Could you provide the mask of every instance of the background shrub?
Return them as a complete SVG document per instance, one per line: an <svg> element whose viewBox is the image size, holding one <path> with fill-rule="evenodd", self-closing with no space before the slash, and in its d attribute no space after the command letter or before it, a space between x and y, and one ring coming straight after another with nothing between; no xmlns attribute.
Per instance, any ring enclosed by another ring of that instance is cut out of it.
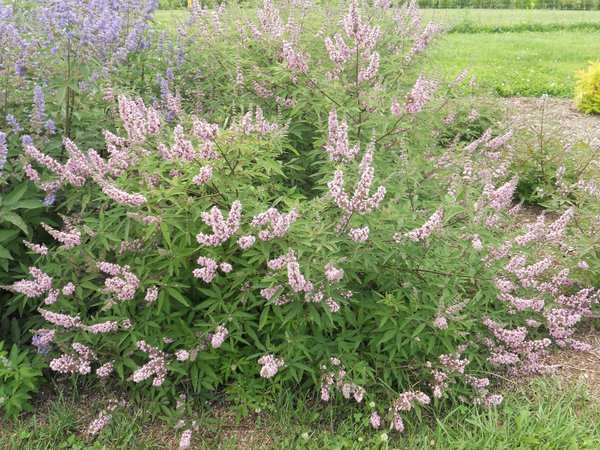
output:
<svg viewBox="0 0 600 450"><path fill-rule="evenodd" d="M578 80L575 87L575 101L578 108L582 111L587 114L593 113L600 114L600 62L593 63L591 62L587 70L579 72L577 75Z"/></svg>

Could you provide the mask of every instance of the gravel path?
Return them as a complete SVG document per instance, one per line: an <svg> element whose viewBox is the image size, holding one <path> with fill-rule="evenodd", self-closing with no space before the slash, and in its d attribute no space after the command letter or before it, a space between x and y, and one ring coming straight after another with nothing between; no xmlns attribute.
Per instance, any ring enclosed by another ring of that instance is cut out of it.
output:
<svg viewBox="0 0 600 450"><path fill-rule="evenodd" d="M600 115L586 115L576 110L573 100L563 99L547 98L545 106L542 98L525 98L517 97L515 98L504 98L500 99L501 104L505 111L506 122L517 129L539 130L542 114L544 110L544 121L549 131L561 140L567 145L574 145L582 141L591 144L595 138L600 140Z"/></svg>

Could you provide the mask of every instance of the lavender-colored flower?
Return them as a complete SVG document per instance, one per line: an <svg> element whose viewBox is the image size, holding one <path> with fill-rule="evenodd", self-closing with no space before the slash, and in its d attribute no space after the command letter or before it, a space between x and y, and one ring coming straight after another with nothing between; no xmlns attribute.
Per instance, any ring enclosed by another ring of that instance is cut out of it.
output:
<svg viewBox="0 0 600 450"><path fill-rule="evenodd" d="M53 206L56 200L56 193L54 192L50 192L48 193L47 193L43 201L43 205L46 206Z"/></svg>
<svg viewBox="0 0 600 450"><path fill-rule="evenodd" d="M34 95L33 98L34 104L34 108L33 112L31 116L31 125L33 130L37 133L41 132L45 117L45 99L42 90L41 86L35 86L33 91Z"/></svg>
<svg viewBox="0 0 600 450"><path fill-rule="evenodd" d="M34 335L32 338L32 345L37 347L37 352L43 355L47 355L51 349L51 343L55 336L55 330L51 329L41 329L34 331Z"/></svg>
<svg viewBox="0 0 600 450"><path fill-rule="evenodd" d="M2 176L2 171L6 162L7 161L8 149L6 141L6 134L1 131L0 132L0 176Z"/></svg>
<svg viewBox="0 0 600 450"><path fill-rule="evenodd" d="M19 133L19 132L23 131L23 129L19 122L17 120L14 115L10 114L9 113L6 117L6 122L9 127L15 132Z"/></svg>

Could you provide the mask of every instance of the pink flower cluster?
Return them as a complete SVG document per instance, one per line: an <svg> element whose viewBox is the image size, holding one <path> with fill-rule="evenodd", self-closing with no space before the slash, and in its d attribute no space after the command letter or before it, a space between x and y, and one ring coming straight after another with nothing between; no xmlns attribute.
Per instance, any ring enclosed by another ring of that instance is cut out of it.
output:
<svg viewBox="0 0 600 450"><path fill-rule="evenodd" d="M374 51L370 56L368 64L366 67L360 69L357 79L358 83L362 83L366 81L372 80L377 74L380 62L380 57L378 52Z"/></svg>
<svg viewBox="0 0 600 450"><path fill-rule="evenodd" d="M376 45L380 30L378 26L373 27L363 21L359 10L358 1L356 0L352 0L349 5L348 14L342 18L341 23L347 37L353 39L357 48L368 50L373 49Z"/></svg>
<svg viewBox="0 0 600 450"><path fill-rule="evenodd" d="M202 267L193 271L194 277L202 279L204 282L209 283L213 281L217 273L217 269L220 269L224 273L228 273L232 271L232 266L228 263L223 263L219 264L214 260L210 258L206 257L200 256L197 261Z"/></svg>
<svg viewBox="0 0 600 450"><path fill-rule="evenodd" d="M49 291L52 287L52 278L39 269L34 267L30 267L29 272L35 279L31 281L27 280L21 280L7 287L8 290L22 294L29 298L35 298L40 296Z"/></svg>
<svg viewBox="0 0 600 450"><path fill-rule="evenodd" d="M270 208L265 212L261 213L254 217L251 222L252 226L258 228L266 226L269 227L258 232L258 237L265 242L276 238L283 237L290 227L298 218L298 211L295 207L290 213L286 214L280 213L274 208Z"/></svg>
<svg viewBox="0 0 600 450"><path fill-rule="evenodd" d="M204 140L214 140L218 135L220 130L218 124L212 124L194 117L193 122L192 134L195 136Z"/></svg>
<svg viewBox="0 0 600 450"><path fill-rule="evenodd" d="M245 135L248 135L254 132L261 134L267 134L279 130L279 125L275 122L271 123L267 121L261 108L257 106L255 108L254 115L251 107L246 114L242 117L238 123L233 125L232 129Z"/></svg>
<svg viewBox="0 0 600 450"><path fill-rule="evenodd" d="M211 235L207 235L203 233L200 233L196 236L198 243L211 246L217 246L232 236L239 229L242 209L242 204L237 200L233 202L233 203L227 220L224 220L222 213L216 206L211 209L209 213L203 212L201 216L204 222L212 228L213 234Z"/></svg>
<svg viewBox="0 0 600 450"><path fill-rule="evenodd" d="M329 308L330 312L335 313L339 312L340 308L340 305L331 298L328 298L326 301L327 307Z"/></svg>
<svg viewBox="0 0 600 450"><path fill-rule="evenodd" d="M77 355L65 354L58 358L53 359L50 363L50 368L55 371L62 373L78 373L82 375L90 374L91 370L91 366L90 365L92 361L97 359L96 355L85 345L78 343L73 343L72 346Z"/></svg>
<svg viewBox="0 0 600 450"><path fill-rule="evenodd" d="M175 159L189 162L194 160L196 157L196 151L193 145L189 140L185 139L184 134L183 127L179 123L174 129L173 133L175 142L171 150L170 155L170 159Z"/></svg>
<svg viewBox="0 0 600 450"><path fill-rule="evenodd" d="M75 292L76 288L76 287L73 283L69 282L62 288L62 293L65 295L71 295Z"/></svg>
<svg viewBox="0 0 600 450"><path fill-rule="evenodd" d="M381 425L381 418L377 411L375 411L371 414L370 418L370 422L371 426L375 429L378 429Z"/></svg>
<svg viewBox="0 0 600 450"><path fill-rule="evenodd" d="M146 302L151 303L157 300L159 291L157 286L152 286L146 291L145 300Z"/></svg>
<svg viewBox="0 0 600 450"><path fill-rule="evenodd" d="M241 236L238 240L238 245L239 245L241 249L245 250L249 248L256 242L256 238L252 235L243 235L245 236Z"/></svg>
<svg viewBox="0 0 600 450"><path fill-rule="evenodd" d="M439 35L443 29L441 25L433 22L429 22L426 26L423 31L415 40L413 46L405 57L406 62L412 62L416 55L420 54L428 48L435 38L435 37Z"/></svg>
<svg viewBox="0 0 600 450"><path fill-rule="evenodd" d="M31 242L24 240L23 242L26 247L30 250L36 253L41 255L45 255L48 253L48 249L45 245L35 244Z"/></svg>
<svg viewBox="0 0 600 450"><path fill-rule="evenodd" d="M370 80L376 75L379 64L379 56L375 50L380 31L379 26L372 26L362 19L357 1L353 0L349 5L348 13L343 17L341 23L347 38L351 41L350 45L346 44L343 37L339 34L334 35L332 40L329 36L325 40L325 44L331 60L334 64L334 70L327 77L331 79L338 79L345 65L352 60L352 56L355 55L365 61L367 65L356 72L355 82L359 83Z"/></svg>
<svg viewBox="0 0 600 450"><path fill-rule="evenodd" d="M270 0L263 0L263 9L258 9L256 12L263 33L273 39L278 39L284 34L284 27L280 17L279 11Z"/></svg>
<svg viewBox="0 0 600 450"><path fill-rule="evenodd" d="M490 200L490 205L494 210L500 211L506 208L511 205L513 197L518 181L518 177L514 177L514 178L497 189L489 192L488 196Z"/></svg>
<svg viewBox="0 0 600 450"><path fill-rule="evenodd" d="M100 412L96 419L93 420L88 427L86 434L93 436L99 433L110 423L112 419L112 415L111 413L115 411L117 407L123 407L126 405L126 401L122 400L123 401L111 401L108 407Z"/></svg>
<svg viewBox="0 0 600 450"><path fill-rule="evenodd" d="M196 185L200 186L207 183L211 179L212 175L212 167L210 166L203 166L200 170L199 174L195 176L192 178L192 182Z"/></svg>
<svg viewBox="0 0 600 450"><path fill-rule="evenodd" d="M263 366L260 371L260 376L264 378L271 378L275 376L280 368L284 366L285 364L284 360L273 355L269 354L262 357L258 359L258 363Z"/></svg>
<svg viewBox="0 0 600 450"><path fill-rule="evenodd" d="M409 238L412 242L418 242L423 240L430 236L434 231L442 226L443 216L444 212L442 206L432 214L432 215L421 227L406 233L405 236ZM396 242L399 242L401 238L396 236Z"/></svg>
<svg viewBox="0 0 600 450"><path fill-rule="evenodd" d="M93 436L99 433L110 423L112 419L112 415L108 414L107 412L103 410L99 414L90 424L87 430L87 434Z"/></svg>
<svg viewBox="0 0 600 450"><path fill-rule="evenodd" d="M348 235L352 241L357 242L364 242L368 240L369 236L370 230L368 226L364 226L366 227L358 228L353 228L349 230Z"/></svg>
<svg viewBox="0 0 600 450"><path fill-rule="evenodd" d="M490 352L488 359L494 366L508 366L510 375L537 374L548 373L551 369L542 361L547 353L546 349L551 345L550 339L531 340L531 341L526 340L528 333L524 327L518 327L512 330L509 330L488 318L483 321L496 339L495 343L489 339L484 341Z"/></svg>
<svg viewBox="0 0 600 450"><path fill-rule="evenodd" d="M280 284L272 287L268 288L261 289L260 293L262 297L269 301L274 297L277 292L282 290L283 288ZM273 300L272 304L276 306L281 306L289 302L290 299L285 295L281 294Z"/></svg>
<svg viewBox="0 0 600 450"><path fill-rule="evenodd" d="M202 266L202 267L193 271L194 277L202 279L204 282L208 283L212 282L215 277L217 273L218 263L214 260L210 258L206 257L200 256L197 261L198 264Z"/></svg>
<svg viewBox="0 0 600 450"><path fill-rule="evenodd" d="M347 162L353 159L360 149L360 143L357 142L354 147L350 148L348 134L348 125L345 118L339 124L336 109L334 108L329 114L329 118L328 122L329 132L328 139L324 147L332 161L338 162L342 161Z"/></svg>
<svg viewBox="0 0 600 450"><path fill-rule="evenodd" d="M107 333L118 330L118 322L114 321L107 321L105 322L99 323L91 325L80 325L80 328L90 333L95 334Z"/></svg>
<svg viewBox="0 0 600 450"><path fill-rule="evenodd" d="M101 378L105 378L109 376L112 372L114 367L114 361L110 361L102 365L96 369L96 375Z"/></svg>
<svg viewBox="0 0 600 450"><path fill-rule="evenodd" d="M138 207L142 205L147 202L146 197L138 193L132 194L126 192L120 189L115 185L105 181L101 181L102 190L106 195L117 203L132 207Z"/></svg>
<svg viewBox="0 0 600 450"><path fill-rule="evenodd" d="M138 277L132 273L129 266L123 266L123 267L110 263L102 262L97 265L100 270L113 276L105 280L106 291L109 292L114 293L118 300L123 301L132 300L140 286L140 282Z"/></svg>
<svg viewBox="0 0 600 450"><path fill-rule="evenodd" d="M363 400L365 392L364 388L353 383L346 381L346 371L339 358L331 357L329 364L323 364L320 367L323 372L321 379L321 387L320 391L322 401L330 401L333 388L341 392L343 397L346 399L353 397L355 401L359 403Z"/></svg>
<svg viewBox="0 0 600 450"><path fill-rule="evenodd" d="M365 153L359 166L360 178L355 189L352 199L350 199L345 191L344 184L344 172L338 169L334 174L334 179L328 183L329 190L331 195L338 206L345 214L344 219L342 221L344 227L350 219L352 213L365 214L377 208L386 194L386 188L381 185L372 196L369 194L374 178L374 169L372 163L374 148L374 144L372 141L367 147Z"/></svg>
<svg viewBox="0 0 600 450"><path fill-rule="evenodd" d="M42 227L56 240L63 244L62 247L65 249L70 249L80 245L81 239L81 232L76 230L72 229L65 231L59 231L54 229L50 226L44 223L41 223Z"/></svg>
<svg viewBox="0 0 600 450"><path fill-rule="evenodd" d="M296 292L304 292L308 293L312 292L314 288L313 284L304 277L300 271L300 267L297 261L295 253L293 249L289 249L287 256L287 267L288 279L290 287Z"/></svg>
<svg viewBox="0 0 600 450"><path fill-rule="evenodd" d="M191 441L193 433L191 429L187 429L182 433L179 444L179 449L182 450L189 449L191 445Z"/></svg>
<svg viewBox="0 0 600 450"><path fill-rule="evenodd" d="M308 62L310 59L310 53L301 53L295 48L293 43L286 41L284 41L282 45L282 55L283 59L286 64L287 68L292 71L296 71L306 75L308 74Z"/></svg>
<svg viewBox="0 0 600 450"><path fill-rule="evenodd" d="M162 385L165 379L167 370L165 365L166 361L166 354L160 350L147 344L145 341L142 340L137 343L138 348L149 355L150 361L141 367L135 370L132 376L132 380L136 383L141 382L153 376L152 386L158 387Z"/></svg>
<svg viewBox="0 0 600 450"><path fill-rule="evenodd" d="M39 308L38 311L43 318L47 321L55 325L65 328L78 328L81 324L81 320L79 315L75 316L75 317L64 314L56 313L46 310Z"/></svg>
<svg viewBox="0 0 600 450"><path fill-rule="evenodd" d="M391 409L393 413L392 425L395 430L402 433L404 429L404 423L400 414L400 412L407 412L411 410L415 401L423 405L426 405L430 403L430 398L422 392L418 391L408 391L399 395Z"/></svg>
<svg viewBox="0 0 600 450"><path fill-rule="evenodd" d="M134 144L144 143L148 136L159 135L162 126L160 116L157 110L152 107L146 107L141 99L134 100L130 100L122 94L118 95L119 114L130 141Z"/></svg>
<svg viewBox="0 0 600 450"><path fill-rule="evenodd" d="M435 80L428 80L422 75L420 75L413 87L411 92L408 97L404 106L407 112L412 115L418 114L429 101L434 93L438 88L439 82ZM393 115L401 115L401 109L397 103L394 103L391 109Z"/></svg>
<svg viewBox="0 0 600 450"><path fill-rule="evenodd" d="M217 328L216 332L212 335L211 340L211 346L214 348L218 348L223 344L228 333L228 329L221 325L220 324Z"/></svg>
<svg viewBox="0 0 600 450"><path fill-rule="evenodd" d="M557 305L545 313L548 330L551 337L555 339L558 345L562 347L569 346L575 350L584 351L588 351L590 346L573 338L576 325L580 323L581 319L585 317L590 318L598 318L600 316L592 310L596 305L600 303L600 291L593 288L584 288L572 294L563 294L556 297Z"/></svg>
<svg viewBox="0 0 600 450"><path fill-rule="evenodd" d="M448 320L456 321L461 320L462 317L457 314L470 302L469 298L459 302L457 302L447 306L442 298L440 301L437 313L435 318L433 324L436 328L443 329L448 329Z"/></svg>
<svg viewBox="0 0 600 450"><path fill-rule="evenodd" d="M342 36L337 34L332 37L334 38L327 37L325 40L325 45L328 52L329 56L335 67L333 72L328 76L333 79L338 79L341 72L346 62L350 60L351 56L351 49L345 42Z"/></svg>
<svg viewBox="0 0 600 450"><path fill-rule="evenodd" d="M333 284L341 281L344 275L344 271L343 269L339 269L335 268L331 263L325 266L326 273L326 277L329 282Z"/></svg>

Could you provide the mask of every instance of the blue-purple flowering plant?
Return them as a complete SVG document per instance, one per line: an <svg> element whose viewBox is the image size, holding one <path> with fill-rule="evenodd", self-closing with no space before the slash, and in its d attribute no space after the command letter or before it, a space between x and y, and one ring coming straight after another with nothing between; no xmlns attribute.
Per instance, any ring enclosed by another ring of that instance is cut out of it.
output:
<svg viewBox="0 0 600 450"><path fill-rule="evenodd" d="M121 83L133 64L132 58L140 55L149 48L150 24L151 16L156 6L154 0L134 1L127 0L74 1L0 2L0 175L0 263L1 271L0 284L12 283L15 269L27 260L27 255L21 251L21 241L32 239L32 234L39 232L41 222L54 224L58 220L57 209L48 208L56 204L55 188L50 184L43 186L43 195L30 189L30 185L25 179L36 180L38 176L33 165L21 163L23 145L35 143L54 156L64 153L62 135L75 135L91 146L102 141L97 138L103 128L110 126L113 116L110 109L114 102L105 94L106 86L116 83ZM18 311L5 307L6 299L3 295L0 302L3 306L0 320L10 321ZM2 336L10 329L3 321ZM21 321L25 320L22 310L18 312Z"/></svg>
<svg viewBox="0 0 600 450"><path fill-rule="evenodd" d="M0 26L0 43L5 50L0 58L0 78L2 85L2 115L0 123L10 126L16 131L27 124L27 131L31 134L39 135L43 132L54 133L59 123L61 133L70 136L73 130L73 120L80 120L87 110L82 104L82 98L101 96L100 88L118 68L127 63L129 55L140 52L149 47L148 35L151 16L156 7L155 0L124 0L112 1L100 0L78 1L67 0L59 2L43 1L34 4L0 5L0 16L3 20ZM20 102L20 94L26 89L33 89L33 105L29 117L18 116L13 110ZM52 97L52 121L47 121L44 96ZM14 116L23 121L18 123Z"/></svg>

